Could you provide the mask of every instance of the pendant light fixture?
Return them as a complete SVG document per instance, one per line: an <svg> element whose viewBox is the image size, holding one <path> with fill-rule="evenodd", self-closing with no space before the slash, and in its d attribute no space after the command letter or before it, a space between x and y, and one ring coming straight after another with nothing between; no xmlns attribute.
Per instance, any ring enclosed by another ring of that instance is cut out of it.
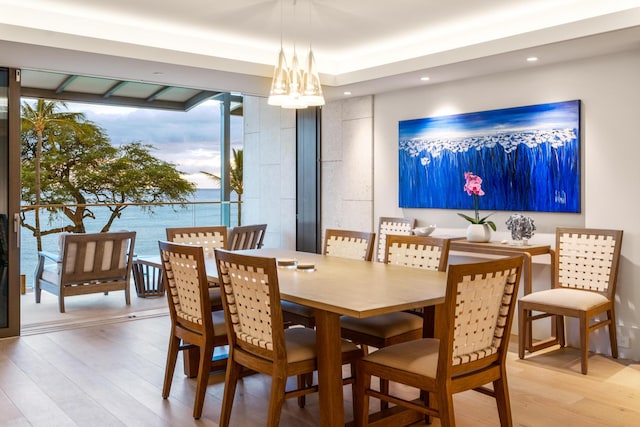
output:
<svg viewBox="0 0 640 427"><path fill-rule="evenodd" d="M294 36L294 43L293 54L290 68L288 67L283 46L283 8L281 0L280 4L281 8L281 47L276 65L274 71L270 94L267 102L271 105L280 106L283 108L292 108L296 109L305 108L309 106L321 106L325 103L312 49L310 40L307 60L304 64L306 68L301 68L298 60L296 48L296 41ZM311 0L309 0L309 28L311 28ZM295 14L296 0L293 0L294 14L294 24L295 22Z"/></svg>

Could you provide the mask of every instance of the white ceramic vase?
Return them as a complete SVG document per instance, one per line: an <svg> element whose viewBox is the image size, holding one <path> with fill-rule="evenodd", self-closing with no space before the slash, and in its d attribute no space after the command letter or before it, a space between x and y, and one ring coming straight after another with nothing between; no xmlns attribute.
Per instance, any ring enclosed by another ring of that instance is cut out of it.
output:
<svg viewBox="0 0 640 427"><path fill-rule="evenodd" d="M491 238L491 230L488 224L470 224L467 229L466 236L467 240L471 242L489 242Z"/></svg>

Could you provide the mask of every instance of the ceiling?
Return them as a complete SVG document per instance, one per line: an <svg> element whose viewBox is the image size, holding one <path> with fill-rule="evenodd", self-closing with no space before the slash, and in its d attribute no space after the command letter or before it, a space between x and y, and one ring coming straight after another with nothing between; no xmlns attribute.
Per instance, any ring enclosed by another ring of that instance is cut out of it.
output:
<svg viewBox="0 0 640 427"><path fill-rule="evenodd" d="M327 99L340 99L348 90L354 97L640 48L640 0L184 0L180 2L160 2L156 0L0 0L0 65L23 69L23 87L42 90L45 81L54 86L50 73L58 80L55 87L48 90L60 91L60 85L75 76L61 91L87 85L103 99L129 96L126 92L108 94L113 89L145 92L134 96L140 102L151 99L184 106L221 92L267 96L273 67L281 42L289 58L295 42L300 59L304 58L311 42ZM532 64L525 59L531 55L540 59Z"/></svg>

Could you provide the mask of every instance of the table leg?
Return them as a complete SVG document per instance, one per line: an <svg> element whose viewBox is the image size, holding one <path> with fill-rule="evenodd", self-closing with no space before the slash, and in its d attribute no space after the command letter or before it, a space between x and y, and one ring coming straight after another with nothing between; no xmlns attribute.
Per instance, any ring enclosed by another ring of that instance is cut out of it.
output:
<svg viewBox="0 0 640 427"><path fill-rule="evenodd" d="M316 309L316 329L317 337L319 397L320 415L320 426L345 426L342 376L342 359L340 342L340 323L338 314Z"/></svg>

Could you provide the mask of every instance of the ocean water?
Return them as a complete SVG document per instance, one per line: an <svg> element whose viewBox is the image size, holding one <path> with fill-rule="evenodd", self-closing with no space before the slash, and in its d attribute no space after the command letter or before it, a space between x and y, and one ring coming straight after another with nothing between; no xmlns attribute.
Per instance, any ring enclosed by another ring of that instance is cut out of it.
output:
<svg viewBox="0 0 640 427"><path fill-rule="evenodd" d="M127 230L136 231L136 239L134 253L138 255L156 255L158 251L158 240L166 239L166 227L178 227L216 225L221 225L221 216L220 189L198 189L191 200L197 203L187 205L159 206L155 207L153 213L144 210L140 207L134 206L127 207L122 213L121 217L115 220L110 231ZM29 230L22 228L21 233L21 273L26 276L27 287L33 286L33 277L37 263L37 247L35 238ZM106 222L109 212L107 208L98 207L93 209L96 216L96 220L88 219L84 221L88 232L98 232ZM43 251L58 252L59 233L42 237ZM231 203L230 210L230 216L231 226L237 225L237 203ZM61 219L58 226L69 224ZM48 221L48 216L44 215L40 221ZM53 226L45 223L45 229ZM28 216L28 221L32 224L33 220ZM231 200L237 200L235 193Z"/></svg>

